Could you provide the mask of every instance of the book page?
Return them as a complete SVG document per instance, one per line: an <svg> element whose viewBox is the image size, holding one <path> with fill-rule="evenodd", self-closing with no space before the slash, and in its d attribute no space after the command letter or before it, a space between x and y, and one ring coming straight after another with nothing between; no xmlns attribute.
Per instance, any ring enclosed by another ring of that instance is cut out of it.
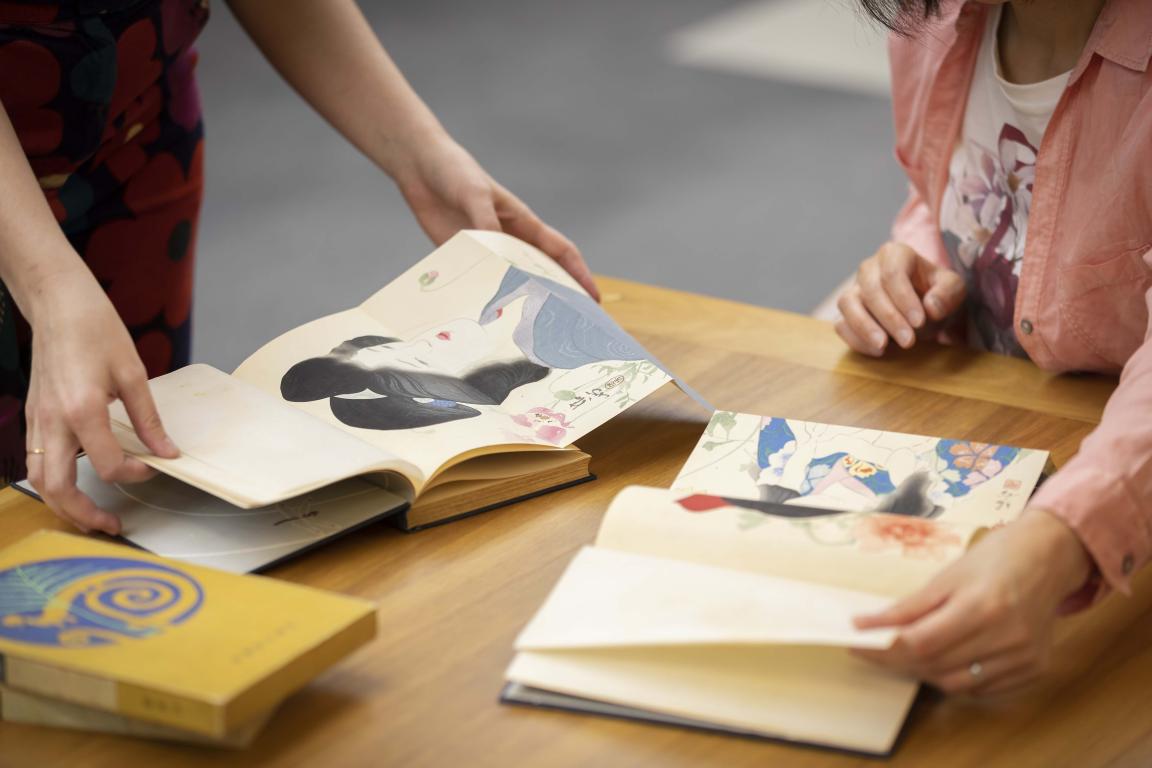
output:
<svg viewBox="0 0 1152 768"><path fill-rule="evenodd" d="M360 308L301 326L268 344L242 364L235 375L378 447L412 461L430 476L464 453L567 446L671 380L671 376L567 276L551 259L525 243L498 233L461 232L369 299Z"/></svg>
<svg viewBox="0 0 1152 768"><path fill-rule="evenodd" d="M750 646L694 646L603 648L554 651L522 651L516 656L506 675L509 680L538 688L674 716L771 737L881 754L891 750L917 691L918 684L855 657L840 647L754 645Z"/></svg>
<svg viewBox="0 0 1152 768"><path fill-rule="evenodd" d="M149 381L152 394L166 430L182 453L176 460L156 457L139 441L120 400L109 407L112 431L124 449L145 463L242 508L259 507L292 497L344 478L372 471L393 471L418 483L423 477L416 467L340 430L285 405L280 400L236 378L203 364L189 366Z"/></svg>
<svg viewBox="0 0 1152 768"><path fill-rule="evenodd" d="M237 573L246 573L262 569L383 516L405 510L408 500L362 478L347 479L265 507L241 509L162 473L143 483L125 484L105 483L98 475L86 456L77 461L77 486L101 508L121 519L121 538L160 556Z"/></svg>
<svg viewBox="0 0 1152 768"><path fill-rule="evenodd" d="M892 629L861 631L852 626L852 616L881 610L889 601L876 595L815 585L763 574L587 546L577 554L545 602L518 638L515 648L537 650L618 646L650 646L704 644L789 644L879 648L889 647L896 634Z"/></svg>
<svg viewBox="0 0 1152 768"><path fill-rule="evenodd" d="M835 513L801 517L788 516L795 511L826 512L807 508L699 494L633 486L618 494L605 515L595 545L632 553L759 573L816 584L899 597L914 590L963 553L976 529L942 521L886 514L852 516Z"/></svg>
<svg viewBox="0 0 1152 768"><path fill-rule="evenodd" d="M851 616L878 610L887 601L877 596L826 588L756 574L587 547L577 555L546 602L517 640L518 654L507 674L509 680L535 687L749 730L768 735L879 752L889 749L918 687L917 682L850 656L845 647L887 648L895 636L893 629L863 632L852 627Z"/></svg>
<svg viewBox="0 0 1152 768"><path fill-rule="evenodd" d="M683 493L702 493L839 510L849 513L844 519L856 524L861 512L883 512L971 527L992 526L1015 519L1023 509L1048 459L1045 451L974 442L721 411L717 412L671 487Z"/></svg>

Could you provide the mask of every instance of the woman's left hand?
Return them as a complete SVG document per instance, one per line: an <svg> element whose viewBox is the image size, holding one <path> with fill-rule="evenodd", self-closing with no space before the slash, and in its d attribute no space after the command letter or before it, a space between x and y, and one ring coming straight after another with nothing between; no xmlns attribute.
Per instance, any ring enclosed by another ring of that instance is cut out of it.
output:
<svg viewBox="0 0 1152 768"><path fill-rule="evenodd" d="M439 245L461 229L468 228L505 232L535 246L556 261L596 300L601 299L591 272L579 250L570 240L540 219L527 205L492 178L465 149L444 133L430 138L426 133L408 144L406 151L396 152L397 160L389 170L420 225L433 242Z"/></svg>
<svg viewBox="0 0 1152 768"><path fill-rule="evenodd" d="M1016 522L992 531L924 587L878 614L856 617L857 628L900 627L896 642L887 650L856 650L861 657L909 674L950 693L993 694L1024 686L1039 677L1047 667L1055 621L1062 601L1086 581L1090 567L1089 556L1074 532L1046 510L1030 508Z"/></svg>

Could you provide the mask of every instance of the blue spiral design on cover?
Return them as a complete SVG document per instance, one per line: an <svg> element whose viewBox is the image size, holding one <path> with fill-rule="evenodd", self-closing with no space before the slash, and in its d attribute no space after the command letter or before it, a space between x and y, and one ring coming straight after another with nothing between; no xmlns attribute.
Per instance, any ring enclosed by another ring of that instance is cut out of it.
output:
<svg viewBox="0 0 1152 768"><path fill-rule="evenodd" d="M200 609L204 601L204 592L198 581L190 575L174 568L140 560L104 557L74 557L33 562L0 571L0 638L38 645L66 647L96 647L155 636L186 621Z"/></svg>

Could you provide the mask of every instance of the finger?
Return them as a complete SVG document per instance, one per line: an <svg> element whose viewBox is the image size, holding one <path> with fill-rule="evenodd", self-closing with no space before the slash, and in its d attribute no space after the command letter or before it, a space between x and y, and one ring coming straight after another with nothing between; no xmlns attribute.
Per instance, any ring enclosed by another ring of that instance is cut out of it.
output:
<svg viewBox="0 0 1152 768"><path fill-rule="evenodd" d="M956 312L962 304L966 294L966 287L963 279L954 270L929 265L931 269L928 279L928 287L923 300L925 309L932 320L942 320Z"/></svg>
<svg viewBox="0 0 1152 768"><path fill-rule="evenodd" d="M974 689L973 694L981 696L990 696L1014 693L1031 686L1043 675L1043 670L1040 666L1030 665L1024 666L1013 672L1003 675L991 683Z"/></svg>
<svg viewBox="0 0 1152 768"><path fill-rule="evenodd" d="M498 194L497 210L505 231L537 247L564 268L595 300L599 301L601 297L591 271L579 250L572 241L543 221L525 204L501 185L495 184Z"/></svg>
<svg viewBox="0 0 1152 768"><path fill-rule="evenodd" d="M937 585L936 579L918 591L894 603L880 612L853 617L853 622L858 629L866 629L893 626L903 626L919 619L942 605L949 593L946 589Z"/></svg>
<svg viewBox="0 0 1152 768"><path fill-rule="evenodd" d="M923 674L931 674L969 664L972 659L998 655L1008 644L995 635L995 629L983 632L979 614L975 606L963 600L952 599L934 611L927 614L901 632L900 639Z"/></svg>
<svg viewBox="0 0 1152 768"><path fill-rule="evenodd" d="M875 354L875 349L870 340L869 342L860 337L844 318L840 318L834 324L834 329L843 341L852 349L857 352L864 354Z"/></svg>
<svg viewBox="0 0 1152 768"><path fill-rule="evenodd" d="M920 257L911 248L897 243L891 243L881 250L879 257L880 279L888 296L906 321L914 329L922 327L925 321L925 312L920 296L915 289L911 276L915 271Z"/></svg>
<svg viewBox="0 0 1152 768"><path fill-rule="evenodd" d="M879 266L873 262L866 262L866 266L861 266L859 282L861 301L867 310L888 334L903 348L910 348L915 342L915 335L912 327L890 298Z"/></svg>
<svg viewBox="0 0 1152 768"><path fill-rule="evenodd" d="M106 482L138 482L148 479L153 472L151 468L130 456L126 455L112 433L106 404L99 402L74 414L69 424L98 475Z"/></svg>
<svg viewBox="0 0 1152 768"><path fill-rule="evenodd" d="M142 369L119 381L119 394L137 435L153 455L164 458L178 458L180 451L165 431L151 394L147 380Z"/></svg>
<svg viewBox="0 0 1152 768"><path fill-rule="evenodd" d="M70 521L85 531L99 530L115 536L119 531L119 521L115 516L97 508L92 500L76 488L76 455L77 443L63 423L57 423L47 430L45 453L43 457L43 488L41 492L43 500L58 515Z"/></svg>
<svg viewBox="0 0 1152 768"><path fill-rule="evenodd" d="M1029 674L1036 676L1039 672L1034 657L1029 654L1015 653L983 658L970 661L943 674L924 677L926 682L948 693L981 693L995 689L1002 684L1026 679ZM979 674L973 675L974 662L978 664Z"/></svg>
<svg viewBox="0 0 1152 768"><path fill-rule="evenodd" d="M976 607L956 609L970 615L967 625L950 635L942 634L956 629L951 625L925 626L918 625L913 629L926 633L942 633L938 635L928 634L927 648L933 653L923 661L922 670L927 675L939 675L970 664L975 659L990 658L1019 651L1023 644L998 625L989 625L977 618L979 614ZM921 624L925 624L946 612L942 610L925 619ZM917 637L912 642L923 642L923 637Z"/></svg>
<svg viewBox="0 0 1152 768"><path fill-rule="evenodd" d="M859 288L855 286L841 294L836 303L846 325L865 344L856 351L875 356L881 355L886 348L888 336L864 306L860 296Z"/></svg>

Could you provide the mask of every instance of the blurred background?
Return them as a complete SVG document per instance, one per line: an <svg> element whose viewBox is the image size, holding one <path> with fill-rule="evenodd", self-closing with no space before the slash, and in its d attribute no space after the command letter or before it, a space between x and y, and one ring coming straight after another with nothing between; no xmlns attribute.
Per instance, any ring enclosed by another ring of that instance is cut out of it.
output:
<svg viewBox="0 0 1152 768"><path fill-rule="evenodd" d="M361 0L362 8L394 59L447 128L491 174L577 243L595 272L807 313L883 241L905 189L894 159L882 35L858 17L849 0L583 0ZM201 38L200 82L207 120L207 192L199 242L194 358L229 370L266 341L299 323L355 305L433 249L389 179L363 158L295 96L248 41L223 2Z"/></svg>

